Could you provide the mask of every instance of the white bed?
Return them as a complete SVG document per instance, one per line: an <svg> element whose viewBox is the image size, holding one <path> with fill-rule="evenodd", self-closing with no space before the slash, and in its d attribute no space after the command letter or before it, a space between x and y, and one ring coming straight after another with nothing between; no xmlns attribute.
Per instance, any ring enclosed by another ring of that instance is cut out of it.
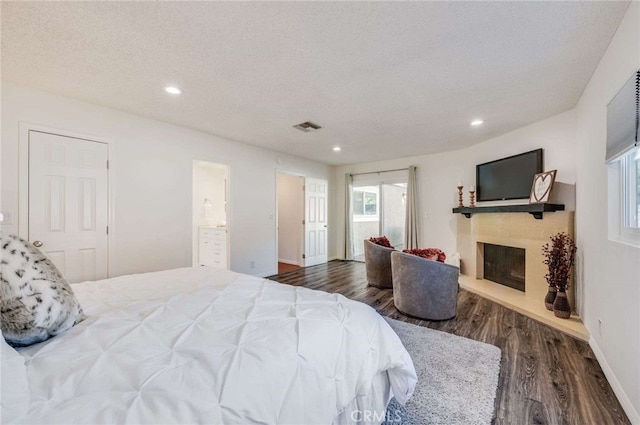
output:
<svg viewBox="0 0 640 425"><path fill-rule="evenodd" d="M167 423L202 423L317 424L370 423L361 419L367 417L378 423L392 395L402 404L411 396L416 382L416 373L409 355L392 329L372 308L339 295L276 283L263 279L212 268L185 268L71 285L88 318L65 333L42 343L17 350L25 360L29 394L8 387L3 377L3 418L20 423L154 424Z"/></svg>

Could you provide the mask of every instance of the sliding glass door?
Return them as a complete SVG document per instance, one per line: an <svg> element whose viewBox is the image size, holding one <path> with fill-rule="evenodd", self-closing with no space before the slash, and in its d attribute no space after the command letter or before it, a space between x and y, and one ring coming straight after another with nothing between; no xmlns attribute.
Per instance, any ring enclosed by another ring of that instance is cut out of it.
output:
<svg viewBox="0 0 640 425"><path fill-rule="evenodd" d="M393 246L397 249L402 250L404 241L405 231L406 203L406 196L407 182L395 184L382 184L382 205L383 209L380 234L387 236Z"/></svg>
<svg viewBox="0 0 640 425"><path fill-rule="evenodd" d="M371 237L386 236L394 247L401 250L403 246L405 226L406 196L407 181L406 170L401 172L375 173L354 176L352 195L352 221L351 225L354 254L355 261L364 261L364 246L363 241Z"/></svg>

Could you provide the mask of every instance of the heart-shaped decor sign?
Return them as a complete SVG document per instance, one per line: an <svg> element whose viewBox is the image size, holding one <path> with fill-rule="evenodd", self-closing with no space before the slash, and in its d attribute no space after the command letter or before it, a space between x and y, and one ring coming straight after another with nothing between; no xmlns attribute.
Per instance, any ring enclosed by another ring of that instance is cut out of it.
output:
<svg viewBox="0 0 640 425"><path fill-rule="evenodd" d="M553 183L555 179L556 170L538 174L535 175L531 194L530 199L530 203L540 203L547 202L549 198L550 193Z"/></svg>

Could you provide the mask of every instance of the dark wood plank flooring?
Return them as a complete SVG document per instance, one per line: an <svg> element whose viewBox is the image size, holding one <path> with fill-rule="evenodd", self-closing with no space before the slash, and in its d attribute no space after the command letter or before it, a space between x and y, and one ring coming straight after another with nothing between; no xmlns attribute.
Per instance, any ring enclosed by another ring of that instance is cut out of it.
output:
<svg viewBox="0 0 640 425"><path fill-rule="evenodd" d="M396 310L393 304L392 291L367 286L363 262L332 261L326 264L287 272L268 278L282 283L342 294L348 298L363 302L375 308L381 315L484 342L498 346L502 351L501 371L495 403L494 424L550 424L601 425L630 423L614 394L588 344L470 292L461 290L459 296L457 317L451 320L439 322L425 321L406 316Z"/></svg>
<svg viewBox="0 0 640 425"><path fill-rule="evenodd" d="M296 270L300 268L300 266L285 263L279 262L278 263L278 273L281 274L291 271Z"/></svg>

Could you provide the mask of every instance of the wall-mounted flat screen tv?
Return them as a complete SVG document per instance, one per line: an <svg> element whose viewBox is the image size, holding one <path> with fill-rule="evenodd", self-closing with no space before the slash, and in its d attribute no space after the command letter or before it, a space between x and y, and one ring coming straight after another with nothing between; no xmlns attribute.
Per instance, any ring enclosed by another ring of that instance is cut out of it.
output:
<svg viewBox="0 0 640 425"><path fill-rule="evenodd" d="M529 198L532 184L535 174L543 172L543 149L539 149L477 165L476 168L476 195L478 201L487 201L521 199Z"/></svg>

